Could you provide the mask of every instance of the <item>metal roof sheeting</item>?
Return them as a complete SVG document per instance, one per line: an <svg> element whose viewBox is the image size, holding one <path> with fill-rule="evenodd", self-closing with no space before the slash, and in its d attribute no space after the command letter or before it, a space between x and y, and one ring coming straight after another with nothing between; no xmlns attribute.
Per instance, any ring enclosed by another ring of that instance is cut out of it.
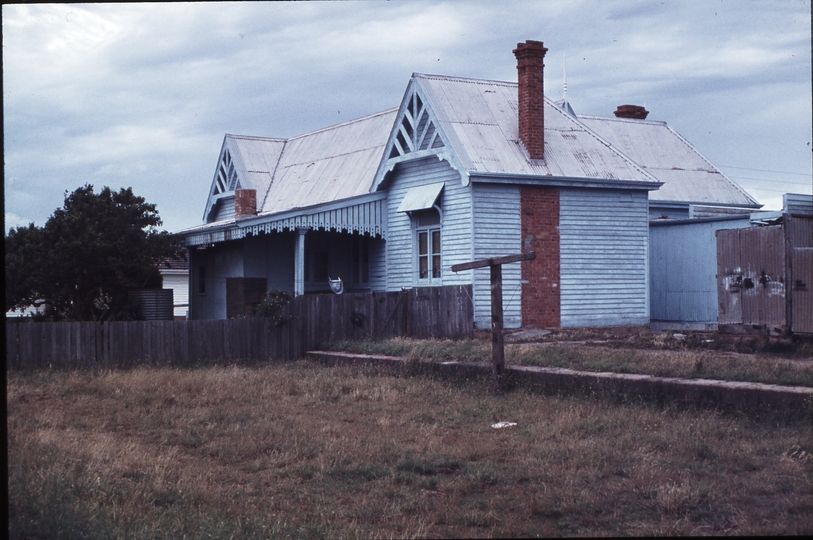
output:
<svg viewBox="0 0 813 540"><path fill-rule="evenodd" d="M409 212L429 209L433 207L444 186L444 182L413 187L409 189L398 207L397 212Z"/></svg>
<svg viewBox="0 0 813 540"><path fill-rule="evenodd" d="M732 180L726 176L686 140L664 122L579 115L578 120L665 184L658 190L649 194L652 201L672 201L725 204L759 207L759 203Z"/></svg>
<svg viewBox="0 0 813 540"><path fill-rule="evenodd" d="M467 172L621 180L657 183L655 179L630 159L616 151L598 136L560 108L551 99L545 98L545 157L541 160L530 160L518 139L518 111L517 84L504 82L415 74L412 78L416 81Z"/></svg>
<svg viewBox="0 0 813 540"><path fill-rule="evenodd" d="M386 238L386 193L369 193L341 201L320 204L277 213L260 215L239 220L231 219L207 224L180 231L186 238L186 246L203 246L219 242L242 239L251 234L291 231L301 227L364 234Z"/></svg>
<svg viewBox="0 0 813 540"><path fill-rule="evenodd" d="M396 110L392 109L288 139L277 139L226 135L226 148L230 151L237 166L241 187L257 191L258 213L275 213L357 196L368 192L394 120Z"/></svg>
<svg viewBox="0 0 813 540"><path fill-rule="evenodd" d="M518 138L518 112L517 83L414 74L400 107L287 139L226 135L221 153L231 152L241 188L256 190L258 218L272 223L281 214L350 199L372 192L383 179L390 148L398 130L394 128L415 92L428 107L448 147L423 151L451 156L460 174L498 182L555 180L573 186L595 179L604 187L615 185L650 190L665 185L649 194L654 201L758 206L755 200L717 169L677 133L662 122L581 116L574 117L545 97L545 158L531 161ZM353 224L330 222L329 227L355 230ZM214 181L208 201L210 209L216 200ZM224 219L213 225L234 226L234 219ZM413 159L408 155L401 155L396 160ZM191 229L205 232L207 225Z"/></svg>

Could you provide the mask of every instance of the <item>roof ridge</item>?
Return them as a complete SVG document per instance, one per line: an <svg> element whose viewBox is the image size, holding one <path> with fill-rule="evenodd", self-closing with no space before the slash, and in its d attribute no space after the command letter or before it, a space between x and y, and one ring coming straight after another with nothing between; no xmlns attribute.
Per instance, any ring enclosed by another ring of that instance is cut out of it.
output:
<svg viewBox="0 0 813 540"><path fill-rule="evenodd" d="M666 128L682 141L698 155L701 159L707 163L723 177L726 181L747 198L756 204L760 203L741 186L736 182L729 178L727 174L723 171L701 152L689 141L673 128L667 125Z"/></svg>
<svg viewBox="0 0 813 540"><path fill-rule="evenodd" d="M286 142L291 140L298 139L319 133L335 129L380 116L398 111L400 107L394 107L385 110L352 119L308 132L292 136L286 139Z"/></svg>
<svg viewBox="0 0 813 540"><path fill-rule="evenodd" d="M226 133L225 137L227 138L249 140L259 140L271 142L284 142L288 139L276 137L248 136L250 135L238 135Z"/></svg>
<svg viewBox="0 0 813 540"><path fill-rule="evenodd" d="M427 74L414 72L412 75L413 78L438 79L449 80L471 83L484 83L495 84L513 87L517 87L519 83L515 82L494 80L492 79L482 79L447 75Z"/></svg>
<svg viewBox="0 0 813 540"><path fill-rule="evenodd" d="M655 125L663 125L668 127L667 121L624 118L613 117L596 115L589 115L577 114L577 119L584 118L590 120L608 120L616 122L629 123L641 123Z"/></svg>

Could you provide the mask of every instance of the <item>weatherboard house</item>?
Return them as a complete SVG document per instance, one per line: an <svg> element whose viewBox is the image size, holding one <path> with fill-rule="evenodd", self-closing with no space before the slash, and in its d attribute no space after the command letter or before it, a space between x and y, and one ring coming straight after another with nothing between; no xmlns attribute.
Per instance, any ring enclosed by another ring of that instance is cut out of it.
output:
<svg viewBox="0 0 813 540"><path fill-rule="evenodd" d="M562 327L649 324L649 218L689 216L695 206L758 209L757 203L663 122L647 121L642 107L621 106L612 118L575 115L566 100L557 104L543 94L543 43L529 40L516 46L518 83L413 73L399 107L287 139L226 135L206 203L203 224L183 231L190 251L190 319L237 317L268 288L304 294L330 291L328 280L341 278L346 291L396 291L404 288L471 285L476 327L490 327L489 268L452 272L451 266L469 261L534 251L537 259L503 266L504 323L506 327Z"/></svg>

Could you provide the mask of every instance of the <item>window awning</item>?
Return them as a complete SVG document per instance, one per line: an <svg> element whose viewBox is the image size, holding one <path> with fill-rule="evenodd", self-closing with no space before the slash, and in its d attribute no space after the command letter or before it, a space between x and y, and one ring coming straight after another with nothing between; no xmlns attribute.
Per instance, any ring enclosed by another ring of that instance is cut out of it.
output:
<svg viewBox="0 0 813 540"><path fill-rule="evenodd" d="M433 207L445 183L436 183L412 188L408 190L404 198L398 208L396 212L409 212L429 209Z"/></svg>

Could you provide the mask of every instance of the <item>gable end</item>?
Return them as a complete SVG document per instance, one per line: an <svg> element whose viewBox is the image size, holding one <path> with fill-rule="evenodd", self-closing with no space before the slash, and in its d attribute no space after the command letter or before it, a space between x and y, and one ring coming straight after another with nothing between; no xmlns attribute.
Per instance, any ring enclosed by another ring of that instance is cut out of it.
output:
<svg viewBox="0 0 813 540"><path fill-rule="evenodd" d="M387 143L370 191L376 191L385 179L387 173L391 172L398 163L422 158L433 155L439 159L448 161L461 175L461 181L465 186L468 182L468 177L453 153L447 136L443 131L423 92L414 77L409 84Z"/></svg>
<svg viewBox="0 0 813 540"><path fill-rule="evenodd" d="M228 136L225 136L215 174L211 186L203 218L205 222L217 221L222 218L233 214L233 210L224 212L224 208L218 208L233 201L234 191L241 189L242 185L235 161L228 144Z"/></svg>

